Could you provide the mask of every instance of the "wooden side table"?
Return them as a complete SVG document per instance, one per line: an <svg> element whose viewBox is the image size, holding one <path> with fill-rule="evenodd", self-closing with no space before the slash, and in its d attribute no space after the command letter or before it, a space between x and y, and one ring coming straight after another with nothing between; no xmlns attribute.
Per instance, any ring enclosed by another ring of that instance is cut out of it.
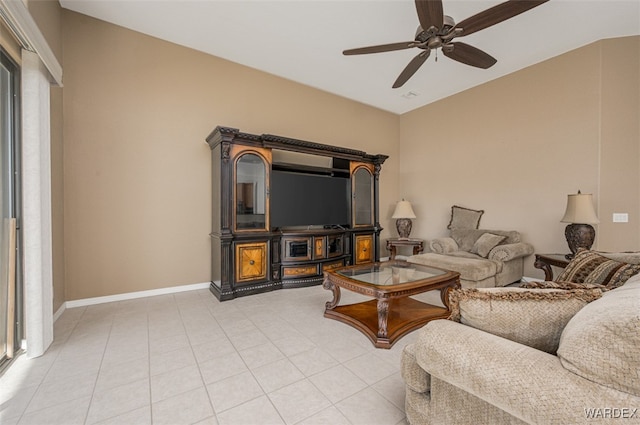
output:
<svg viewBox="0 0 640 425"><path fill-rule="evenodd" d="M424 248L424 241L421 239L409 239L391 238L386 240L386 247L390 254L390 260L394 260L396 255L396 248L399 246L413 246L413 255L423 252Z"/></svg>
<svg viewBox="0 0 640 425"><path fill-rule="evenodd" d="M534 267L541 269L545 272L545 281L553 281L553 271L551 266L555 266L560 268L564 268L568 265L569 261L565 256L565 254L535 254L535 258Z"/></svg>

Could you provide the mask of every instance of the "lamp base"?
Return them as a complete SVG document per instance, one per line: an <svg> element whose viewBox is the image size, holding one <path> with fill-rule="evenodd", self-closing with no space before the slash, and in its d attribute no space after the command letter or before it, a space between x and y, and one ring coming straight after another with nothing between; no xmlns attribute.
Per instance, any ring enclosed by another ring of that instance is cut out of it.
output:
<svg viewBox="0 0 640 425"><path fill-rule="evenodd" d="M411 219L406 218L396 219L396 226L400 239L408 239L412 228L412 223Z"/></svg>
<svg viewBox="0 0 640 425"><path fill-rule="evenodd" d="M566 259L571 260L580 249L590 249L593 244L595 237L595 230L592 225L586 224L573 223L566 226L565 231L565 236L571 253L564 256Z"/></svg>

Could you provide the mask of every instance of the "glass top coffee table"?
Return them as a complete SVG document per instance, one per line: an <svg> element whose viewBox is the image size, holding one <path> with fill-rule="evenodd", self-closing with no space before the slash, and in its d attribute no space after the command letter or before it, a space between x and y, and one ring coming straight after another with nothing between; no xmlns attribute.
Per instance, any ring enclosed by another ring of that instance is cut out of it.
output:
<svg viewBox="0 0 640 425"><path fill-rule="evenodd" d="M459 273L400 261L387 262L350 266L325 272L324 277L323 288L333 291L333 300L326 303L324 316L350 325L362 332L379 348L390 348L402 336L434 319L446 318L450 315L448 295L449 291L460 286ZM341 288L374 298L374 299L358 303L338 306L341 296ZM441 299L445 307L434 306L411 298L411 296L433 290L439 290Z"/></svg>

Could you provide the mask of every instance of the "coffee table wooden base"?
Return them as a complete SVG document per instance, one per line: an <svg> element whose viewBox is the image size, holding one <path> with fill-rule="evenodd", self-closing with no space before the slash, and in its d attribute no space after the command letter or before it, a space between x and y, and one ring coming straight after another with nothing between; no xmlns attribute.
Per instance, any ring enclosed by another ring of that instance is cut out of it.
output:
<svg viewBox="0 0 640 425"><path fill-rule="evenodd" d="M441 269L399 261L384 262L351 266L324 272L323 288L332 291L333 299L325 304L324 317L345 323L357 329L366 335L377 348L390 348L401 337L411 331L424 325L432 320L447 318L450 313L448 296L450 291L460 287L459 273ZM341 289L348 290L373 299L359 303L340 305ZM438 291L444 307L435 306L410 297L430 291Z"/></svg>
<svg viewBox="0 0 640 425"><path fill-rule="evenodd" d="M448 309L427 304L408 297L384 301L375 299L355 304L338 306L331 309L327 305L324 316L350 325L365 334L377 348L391 348L396 341L406 334L424 325L432 320L447 318L450 313Z"/></svg>

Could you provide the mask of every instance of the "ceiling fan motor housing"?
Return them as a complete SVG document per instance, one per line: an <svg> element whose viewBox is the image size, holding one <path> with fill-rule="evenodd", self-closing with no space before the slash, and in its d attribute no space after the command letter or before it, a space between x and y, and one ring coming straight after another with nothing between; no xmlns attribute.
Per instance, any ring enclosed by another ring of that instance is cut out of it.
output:
<svg viewBox="0 0 640 425"><path fill-rule="evenodd" d="M455 26L455 22L453 18L447 15L443 15L443 27L441 32L446 34L449 30Z"/></svg>
<svg viewBox="0 0 640 425"><path fill-rule="evenodd" d="M438 28L432 27L425 31L420 24L418 25L415 36L415 40L421 44L423 44L416 47L434 49L441 47L443 43L441 36L446 36L453 27L455 27L455 21L450 16L444 15L443 20L443 28Z"/></svg>

